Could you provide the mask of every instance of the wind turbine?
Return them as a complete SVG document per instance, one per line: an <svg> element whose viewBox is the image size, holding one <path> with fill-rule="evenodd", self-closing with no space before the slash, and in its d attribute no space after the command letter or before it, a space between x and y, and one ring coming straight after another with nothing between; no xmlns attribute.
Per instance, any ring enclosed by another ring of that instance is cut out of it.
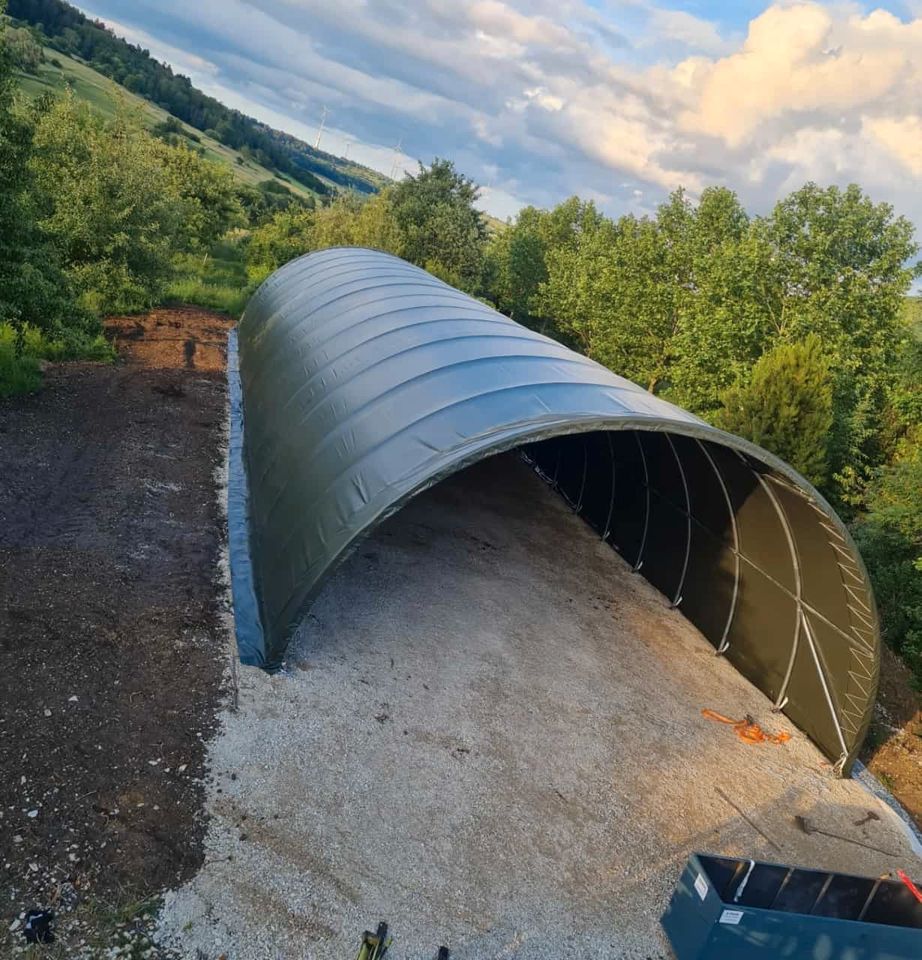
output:
<svg viewBox="0 0 922 960"><path fill-rule="evenodd" d="M325 123L328 113L328 108L324 105L322 109L322 113L320 125L314 146L315 150L319 150L322 135L324 131Z"/></svg>
<svg viewBox="0 0 922 960"><path fill-rule="evenodd" d="M392 166L390 172L390 179L396 180L400 161L400 155L402 148L402 136L394 148L394 154Z"/></svg>

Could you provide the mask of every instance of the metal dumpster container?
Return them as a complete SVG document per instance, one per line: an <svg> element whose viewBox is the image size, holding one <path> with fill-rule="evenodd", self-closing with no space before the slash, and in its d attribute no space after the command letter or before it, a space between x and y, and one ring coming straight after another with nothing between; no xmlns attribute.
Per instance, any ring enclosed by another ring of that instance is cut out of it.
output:
<svg viewBox="0 0 922 960"><path fill-rule="evenodd" d="M678 960L818 960L919 960L922 956L922 905L901 881L853 876L750 860L695 854L690 857L661 921Z"/></svg>

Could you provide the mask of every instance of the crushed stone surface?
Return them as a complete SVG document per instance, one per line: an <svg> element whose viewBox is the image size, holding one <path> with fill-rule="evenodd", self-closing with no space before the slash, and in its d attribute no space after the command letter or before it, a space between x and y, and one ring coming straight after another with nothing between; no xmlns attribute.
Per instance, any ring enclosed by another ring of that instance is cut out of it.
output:
<svg viewBox="0 0 922 960"><path fill-rule="evenodd" d="M328 581L292 644L286 671L274 676L241 667L238 711L222 715L222 732L211 744L205 865L196 877L166 896L158 939L187 957L234 960L352 958L362 932L387 919L393 935L392 958L432 958L443 942L455 958L613 958L657 960L671 956L658 924L685 858L699 849L875 876L900 866L918 874L920 865L893 813L854 782L833 779L828 762L657 593L590 530L513 453L478 464L418 497L362 544ZM702 718L705 706L735 718L750 714L769 731L790 730L794 738L784 746L743 744L730 727ZM798 829L796 814L828 830L884 849L886 854Z"/></svg>

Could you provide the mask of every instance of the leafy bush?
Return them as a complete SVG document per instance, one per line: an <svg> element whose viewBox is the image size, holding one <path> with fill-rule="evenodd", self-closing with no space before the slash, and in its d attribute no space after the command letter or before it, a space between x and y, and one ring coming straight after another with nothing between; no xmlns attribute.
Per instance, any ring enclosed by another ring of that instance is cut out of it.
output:
<svg viewBox="0 0 922 960"><path fill-rule="evenodd" d="M9 321L0 323L0 397L35 391L41 384L41 361L57 362L72 360L84 360L106 362L114 360L114 351L108 340L102 335L73 334L66 339L51 339L39 328L27 322L18 327Z"/></svg>
<svg viewBox="0 0 922 960"><path fill-rule="evenodd" d="M828 476L827 445L833 418L833 390L830 372L820 339L810 334L803 342L780 344L760 357L753 367L749 381L732 388L723 395L724 408L715 418L718 425L730 432L747 438L773 452L795 468L815 485L823 485Z"/></svg>
<svg viewBox="0 0 922 960"><path fill-rule="evenodd" d="M181 208L180 231L172 238L176 249L193 250L206 250L232 228L244 226L245 221L244 212L238 195L233 173L226 167L202 158L198 152L181 143L175 146L161 146L157 152L157 160L166 173L170 191Z"/></svg>
<svg viewBox="0 0 922 960"><path fill-rule="evenodd" d="M175 275L165 290L163 301L193 304L237 316L242 313L254 288L248 281L241 242L243 238L231 239L227 238L212 245L208 254L204 256L197 254L177 257L175 261Z"/></svg>
<svg viewBox="0 0 922 960"><path fill-rule="evenodd" d="M30 166L40 228L58 252L81 305L94 313L128 312L150 306L171 272L171 259L175 241L182 231L183 208L158 155L162 147L142 129L136 116L123 115L110 125L69 94L59 100L42 104L37 123Z"/></svg>
<svg viewBox="0 0 922 960"><path fill-rule="evenodd" d="M154 126L150 131L153 136L175 146L185 140L201 144L201 138L190 129L186 128L177 118L168 114L165 119Z"/></svg>
<svg viewBox="0 0 922 960"><path fill-rule="evenodd" d="M25 355L20 351L19 333L11 322L0 322L0 398L37 390L41 383L40 365L38 359L33 356Z"/></svg>
<svg viewBox="0 0 922 960"><path fill-rule="evenodd" d="M38 43L30 30L26 28L8 28L5 34L4 40L14 64L17 68L27 73L37 74L44 60L44 52L42 46Z"/></svg>
<svg viewBox="0 0 922 960"><path fill-rule="evenodd" d="M385 251L405 258L469 292L479 293L484 275L486 230L481 214L473 207L478 197L476 185L456 172L450 162L437 160L429 168L421 167L419 174L366 199L351 195L339 197L328 205L315 209L288 208L279 212L252 232L247 258L248 276L258 283L279 266L304 253L335 246L359 246Z"/></svg>
<svg viewBox="0 0 922 960"><path fill-rule="evenodd" d="M62 342L49 340L39 328L27 323L23 325L19 333L19 349L22 354L36 359L55 360L63 359L66 349Z"/></svg>
<svg viewBox="0 0 922 960"><path fill-rule="evenodd" d="M243 214L230 171L204 159L184 145L172 147L147 134L136 114L125 111L108 123L69 94L58 101L45 101L39 109L29 165L31 193L39 229L57 254L80 306L91 314L124 313L144 309L156 302L173 274L173 258L178 251L205 249L230 228L243 223Z"/></svg>
<svg viewBox="0 0 922 960"><path fill-rule="evenodd" d="M922 426L908 431L893 462L880 470L867 491L867 512L854 526L854 533L872 579L881 617L883 637L902 656L913 671L918 686L922 690Z"/></svg>
<svg viewBox="0 0 922 960"><path fill-rule="evenodd" d="M257 227L265 223L278 213L287 210L311 210L317 207L313 197L297 194L284 184L276 180L265 180L254 186L238 185L237 194L243 208L249 226Z"/></svg>
<svg viewBox="0 0 922 960"><path fill-rule="evenodd" d="M311 234L313 223L313 211L303 210L283 210L276 214L267 222L252 232L247 249L247 274L251 281L260 282L280 266L312 248Z"/></svg>

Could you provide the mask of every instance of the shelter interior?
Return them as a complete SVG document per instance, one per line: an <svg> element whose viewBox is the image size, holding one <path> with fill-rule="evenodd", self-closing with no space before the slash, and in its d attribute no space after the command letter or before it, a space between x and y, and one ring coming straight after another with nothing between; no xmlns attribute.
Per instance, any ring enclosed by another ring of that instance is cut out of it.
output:
<svg viewBox="0 0 922 960"><path fill-rule="evenodd" d="M714 442L663 432L629 430L570 434L528 445L522 451L538 472L628 563L669 599L736 668L756 685L841 766L863 734L861 712L832 689L831 675L851 675L858 694L872 683L873 661L863 656L854 631L865 618L870 646L872 615L858 592L862 577L841 535L801 491L759 462Z"/></svg>

